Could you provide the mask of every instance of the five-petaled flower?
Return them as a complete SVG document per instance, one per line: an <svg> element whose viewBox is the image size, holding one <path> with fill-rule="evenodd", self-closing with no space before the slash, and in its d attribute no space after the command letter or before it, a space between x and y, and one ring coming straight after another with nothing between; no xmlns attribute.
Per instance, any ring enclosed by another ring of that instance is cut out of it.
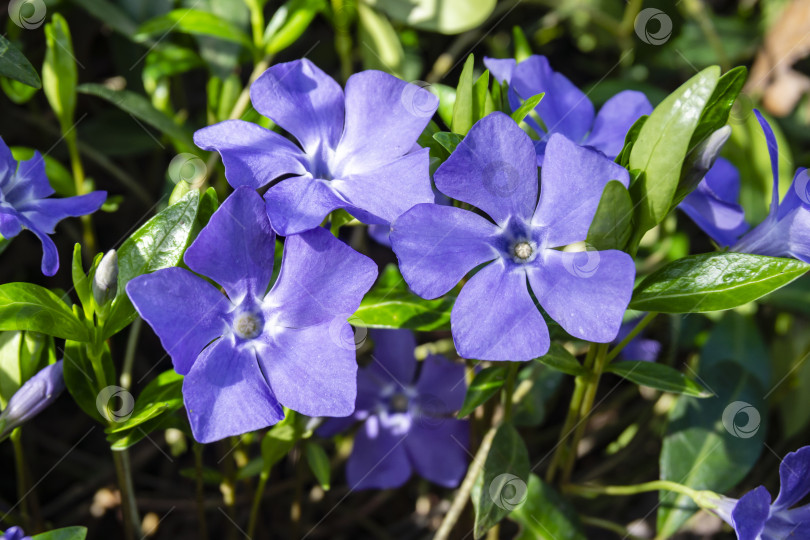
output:
<svg viewBox="0 0 810 540"><path fill-rule="evenodd" d="M709 501L713 511L733 527L739 540L780 540L790 538L802 539L810 537L810 505L792 508L810 493L810 446L806 446L796 451L789 453L779 466L780 490L776 500L772 501L771 495L765 486L760 486L746 494L738 500L722 496Z"/></svg>
<svg viewBox="0 0 810 540"><path fill-rule="evenodd" d="M535 143L538 162L542 166L547 144L552 134L559 133L579 144L591 147L614 159L622 149L626 134L637 119L652 112L652 107L645 95L641 92L629 90L623 91L610 98L596 114L590 98L561 73L553 71L546 57L534 55L518 63L513 59L501 59L485 58L484 63L498 81L509 83L509 101L512 108L517 109L524 100L541 93L546 93L535 109L541 121L537 122L530 116L524 120L534 130L539 138Z"/></svg>
<svg viewBox="0 0 810 540"><path fill-rule="evenodd" d="M351 328L346 321L377 277L376 265L320 227L286 239L280 273L270 292L266 292L273 273L275 238L261 198L252 188L240 187L222 204L183 256L187 267L223 286L226 296L204 279L182 268L169 268L135 278L127 284L127 293L141 316L152 326L174 363L175 370L185 376L183 387L184 400L195 439L204 443L277 424L284 416L282 405L310 416L345 416L353 413L356 391L355 349L345 344L352 341Z"/></svg>
<svg viewBox="0 0 810 540"><path fill-rule="evenodd" d="M54 233L54 228L59 221L68 217L77 217L92 213L99 209L106 199L106 191L96 191L80 196L61 198L50 198L54 191L46 177L44 159L37 151L31 159L17 163L5 142L0 137L0 235L7 240L17 236L23 228L28 229L36 235L43 247L41 270L47 276L55 275L59 267L59 259L56 247L49 235Z"/></svg>
<svg viewBox="0 0 810 540"><path fill-rule="evenodd" d="M347 480L352 489L388 489L400 486L408 480L414 470L422 477L445 487L457 487L466 470L469 426L466 421L452 418L452 413L461 407L466 390L464 366L437 355L428 356L422 363L420 374L416 375L417 363L414 356L415 338L409 330L371 330L371 336L375 345L371 363L358 371L356 411L351 417L327 420L319 431L319 435L330 436L346 429L359 420L363 422L356 434L352 453L347 463Z"/></svg>
<svg viewBox="0 0 810 540"><path fill-rule="evenodd" d="M490 218L461 208L420 203L399 217L392 226L391 239L404 278L417 295L433 299L449 291L475 267L488 263L463 285L451 313L451 328L457 350L463 357L485 360L529 360L546 354L550 343L548 328L532 297L532 293L544 310L572 336L591 341L606 343L615 339L631 296L635 272L633 260L628 254L617 250L570 252L553 249L585 241L605 185L612 179L628 186L628 172L595 150L579 146L558 133L550 136L541 173L542 187L538 196L537 165L531 139L504 113L494 113L478 121L434 176L437 188L446 195L478 208Z"/></svg>
<svg viewBox="0 0 810 540"><path fill-rule="evenodd" d="M266 206L273 228L282 236L298 233L318 226L332 210L343 208L365 223L386 225L412 205L435 200L430 184L428 151L415 143L438 106L438 99L426 90L379 71L364 71L351 76L346 84L345 95L339 84L306 59L274 65L256 80L250 91L254 107L288 132L300 143L300 147L278 134L248 122L231 120L201 129L194 136L195 143L203 149L220 151L229 183L235 187L245 185L259 189L284 176L265 193Z"/></svg>

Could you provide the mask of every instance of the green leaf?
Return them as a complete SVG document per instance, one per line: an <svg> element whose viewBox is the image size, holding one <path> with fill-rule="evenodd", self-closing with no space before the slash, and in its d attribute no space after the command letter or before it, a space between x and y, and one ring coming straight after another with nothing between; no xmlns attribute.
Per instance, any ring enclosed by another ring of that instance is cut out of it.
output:
<svg viewBox="0 0 810 540"><path fill-rule="evenodd" d="M555 489L543 482L537 475L531 473L528 483L525 502L521 504L511 513L510 518L521 525L520 533L513 540L586 540L585 536L577 513L567 500L560 496Z"/></svg>
<svg viewBox="0 0 810 540"><path fill-rule="evenodd" d="M381 70L400 77L402 70L405 54L402 44L396 31L387 18L382 14L363 3L358 1L357 9L359 24L359 37L361 44L360 49L364 68Z"/></svg>
<svg viewBox="0 0 810 540"><path fill-rule="evenodd" d="M119 33L129 39L133 39L137 29L137 24L124 10L108 0L73 0L73 2L79 5L86 10L89 14Z"/></svg>
<svg viewBox="0 0 810 540"><path fill-rule="evenodd" d="M504 385L506 381L507 369L505 366L492 366L484 369L476 374L466 393L462 407L458 413L458 417L462 418L468 415L481 405L487 401L499 391Z"/></svg>
<svg viewBox="0 0 810 540"><path fill-rule="evenodd" d="M810 265L794 259L771 257L740 253L710 253L685 257L669 264L647 277L636 287L629 307L641 311L653 311L671 313L707 312L730 309L758 299L798 278L810 269Z"/></svg>
<svg viewBox="0 0 810 540"><path fill-rule="evenodd" d="M434 300L424 300L410 291L395 264L389 264L383 271L374 287L367 293L350 322L355 326L378 328L407 328L420 331L443 330L450 330L450 316L455 297L450 295Z"/></svg>
<svg viewBox="0 0 810 540"><path fill-rule="evenodd" d="M425 88L439 98L438 114L441 119L448 128L451 127L456 98L456 89L449 86L436 83Z"/></svg>
<svg viewBox="0 0 810 540"><path fill-rule="evenodd" d="M628 131L625 137L624 145L622 150L616 158L615 162L626 168L629 166L629 162L630 154L635 143L644 124L650 116L644 115L637 119Z"/></svg>
<svg viewBox="0 0 810 540"><path fill-rule="evenodd" d="M443 0L439 2L432 0L413 0L406 2L399 0L368 0L369 4L387 13L392 19L421 30L446 34L457 34L477 27L486 21L495 8L496 0Z"/></svg>
<svg viewBox="0 0 810 540"><path fill-rule="evenodd" d="M586 370L568 350L562 345L556 342L552 342L548 352L544 356L535 360L554 369L570 375L577 376L585 374Z"/></svg>
<svg viewBox="0 0 810 540"><path fill-rule="evenodd" d="M483 471L476 479L471 495L475 513L474 535L476 539L480 538L491 528L505 517L525 499L530 471L528 451L519 433L511 424L505 423L498 428L483 466Z"/></svg>
<svg viewBox="0 0 810 540"><path fill-rule="evenodd" d="M18 105L22 105L31 100L38 91L38 89L7 77L0 76L0 88L12 102Z"/></svg>
<svg viewBox="0 0 810 540"><path fill-rule="evenodd" d="M76 101L77 70L70 32L66 20L58 13L54 13L51 23L45 25L45 31L47 47L42 72L42 79L43 89L51 107L58 117L63 132L67 132L72 127Z"/></svg>
<svg viewBox="0 0 810 540"><path fill-rule="evenodd" d="M701 352L699 377L717 396L707 399L679 396L669 415L669 423L660 458L661 477L697 489L707 489L726 494L745 477L759 458L766 437L768 414L765 397L769 382L748 368L759 365L769 370L770 357L754 324L749 322L740 327L741 317L730 312L713 331ZM658 516L659 537L670 537L697 509L689 498L662 492ZM732 333L736 340L730 340L732 329L740 329Z"/></svg>
<svg viewBox="0 0 810 540"><path fill-rule="evenodd" d="M5 408L9 399L22 385L44 367L56 361L54 341L52 337L34 332L0 332L0 409Z"/></svg>
<svg viewBox="0 0 810 540"><path fill-rule="evenodd" d="M474 123L473 116L474 105L473 88L473 80L474 58L471 53L467 58L461 73L456 91L451 128L453 132L462 135L466 135Z"/></svg>
<svg viewBox="0 0 810 540"><path fill-rule="evenodd" d="M628 168L643 170L645 175L632 186L633 199L638 203L638 215L637 233L639 240L643 233L662 221L668 212L679 181L683 162L689 150L689 145L703 109L710 98L720 76L720 67L715 66L705 69L685 83L658 105L641 127L637 139L630 152Z"/></svg>
<svg viewBox="0 0 810 540"><path fill-rule="evenodd" d="M134 320L137 315L125 292L126 284L134 277L160 269L179 265L186 248L191 240L191 235L199 209L201 208L199 191L194 189L175 204L168 207L151 219L128 238L118 251L119 270L117 295L113 302L104 329L105 339L115 334Z"/></svg>
<svg viewBox="0 0 810 540"><path fill-rule="evenodd" d="M445 149L450 153L452 153L463 139L464 137L458 134L450 132L438 132L433 135L433 139L434 139Z"/></svg>
<svg viewBox="0 0 810 540"><path fill-rule="evenodd" d="M130 430L122 432L108 434L107 439L111 449L115 451L125 450L133 446L145 438L147 438L149 434L158 430L165 430L171 428L182 430L188 430L188 422L185 418L181 419L175 414L164 414L151 419Z"/></svg>
<svg viewBox="0 0 810 540"><path fill-rule="evenodd" d="M515 110L511 115L512 119L518 124L523 121L528 114L535 109L546 93L539 93L525 100L518 109Z"/></svg>
<svg viewBox="0 0 810 540"><path fill-rule="evenodd" d="M597 250L624 249L628 242L632 233L633 202L627 189L619 181L611 180L605 187L589 230L586 242Z"/></svg>
<svg viewBox="0 0 810 540"><path fill-rule="evenodd" d="M89 333L85 326L64 303L60 298L50 291L40 286L28 283L8 283L0 285L0 330L26 330L38 332L57 337L82 341L89 341Z"/></svg>
<svg viewBox="0 0 810 540"><path fill-rule="evenodd" d="M72 271L72 280L74 288L82 306L86 319L91 320L93 313L92 282L84 271L83 266L81 253L83 248L78 243L74 245L71 273Z"/></svg>
<svg viewBox="0 0 810 540"><path fill-rule="evenodd" d="M241 29L224 19L208 12L192 9L177 9L165 14L154 18L141 25L135 37L137 41L142 41L151 36L158 34L162 35L171 32L177 32L200 36L209 36L240 44L249 50L253 49L253 44L250 38Z"/></svg>
<svg viewBox="0 0 810 540"><path fill-rule="evenodd" d="M107 433L118 433L130 430L145 423L159 416L171 413L183 407L182 383L184 377L171 369L160 374L146 386L136 400L131 415L127 420L115 424L107 429Z"/></svg>
<svg viewBox="0 0 810 540"><path fill-rule="evenodd" d="M191 133L176 123L153 106L148 99L141 95L127 90L113 90L102 85L93 83L87 83L79 86L78 91L84 94L93 95L105 99L136 119L150 125L186 147L193 148Z"/></svg>
<svg viewBox="0 0 810 540"><path fill-rule="evenodd" d="M0 35L0 75L20 82L24 84L37 89L41 88L42 84L38 74L35 69L30 63L25 56L4 37Z"/></svg>
<svg viewBox="0 0 810 540"><path fill-rule="evenodd" d="M472 118L473 124L495 110L495 106L489 91L489 81L490 75L488 70L485 70L477 80L473 86L473 113Z"/></svg>
<svg viewBox="0 0 810 540"><path fill-rule="evenodd" d="M284 9L283 15L277 19L275 15L267 27L264 40L266 54L274 55L292 45L305 32L316 15L325 9L326 3L322 0L291 0L276 11L276 15L281 15Z"/></svg>
<svg viewBox="0 0 810 540"><path fill-rule="evenodd" d="M702 112L697 126L690 142L690 149L698 146L708 137L727 123L732 107L744 84L747 76L747 67L739 66L730 70L720 77L712 94Z"/></svg>
<svg viewBox="0 0 810 540"><path fill-rule="evenodd" d="M306 446L306 456L309 466L322 488L327 492L330 488L330 463L329 458L325 451L319 444L309 442Z"/></svg>
<svg viewBox="0 0 810 540"><path fill-rule="evenodd" d="M105 425L109 422L102 416L97 405L100 390L115 381L115 371L109 349L105 344L101 359L101 363L104 374L105 381L100 382L94 369L91 361L87 354L86 347L83 343L66 340L63 359L63 375L68 391L82 410L92 418Z"/></svg>
<svg viewBox="0 0 810 540"><path fill-rule="evenodd" d="M85 527L77 526L69 527L57 529L32 536L32 540L85 540L87 534L87 530Z"/></svg>
<svg viewBox="0 0 810 540"><path fill-rule="evenodd" d="M703 386L688 378L681 372L667 365L652 362L638 361L619 361L608 366L606 371L616 374L636 384L653 388L661 391L703 398L709 397L713 394L706 390Z"/></svg>
<svg viewBox="0 0 810 540"><path fill-rule="evenodd" d="M287 454L298 441L311 435L311 433L304 430L303 423L305 419L293 411L286 411L286 417L267 432L261 442L261 451L263 462L263 469L266 473Z"/></svg>

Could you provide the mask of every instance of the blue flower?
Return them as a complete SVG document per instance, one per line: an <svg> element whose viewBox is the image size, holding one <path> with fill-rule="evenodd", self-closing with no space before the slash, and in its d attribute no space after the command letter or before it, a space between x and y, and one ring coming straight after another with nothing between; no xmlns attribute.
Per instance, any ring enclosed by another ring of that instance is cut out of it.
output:
<svg viewBox="0 0 810 540"><path fill-rule="evenodd" d="M356 390L355 348L347 318L354 312L377 276L376 264L320 228L286 238L280 275L270 291L266 292L273 274L275 239L261 198L252 188L240 187L218 209L183 256L187 267L221 285L227 296L204 279L182 268L169 268L135 278L125 288L139 314L158 334L178 373L185 376L182 393L195 439L205 443L277 424L284 416L282 405L309 416L345 416L353 413Z"/></svg>
<svg viewBox="0 0 810 540"><path fill-rule="evenodd" d="M53 276L59 268L59 261L57 249L50 237L57 223L67 217L77 217L92 213L99 209L106 199L106 191L97 191L80 196L57 199L48 197L55 192L50 185L45 173L44 159L37 151L30 160L17 163L4 141L0 137L0 235L7 240L17 236L23 228L28 229L38 237L43 247L41 270L46 276Z"/></svg>
<svg viewBox="0 0 810 540"><path fill-rule="evenodd" d="M524 120L536 133L539 139L535 144L539 164L542 165L547 144L552 134L559 133L578 144L590 146L613 159L621 152L626 134L637 119L652 112L652 106L642 92L628 90L620 92L608 100L597 115L589 98L562 74L552 70L546 57L534 55L518 63L513 59L499 59L485 58L484 63L498 81L509 83L509 101L512 108L517 109L524 100L540 93L546 93L535 110L542 123L528 117Z"/></svg>
<svg viewBox="0 0 810 540"><path fill-rule="evenodd" d="M41 370L23 384L18 391L13 394L9 400L7 406L0 414L0 441L16 428L30 420L55 401L65 388L62 359L49 365Z"/></svg>
<svg viewBox="0 0 810 540"><path fill-rule="evenodd" d="M6 530L0 538L3 540L31 540L31 536L26 536L24 532L21 528L17 526L13 526Z"/></svg>
<svg viewBox="0 0 810 540"><path fill-rule="evenodd" d="M323 436L330 436L346 429L358 421L363 422L355 436L352 453L347 463L347 480L352 489L388 489L400 486L408 480L414 470L422 477L445 487L457 487L466 472L469 428L468 422L452 418L452 413L462 406L466 390L464 365L451 362L442 356L429 356L423 362L418 377L414 351L416 344L413 333L407 330L371 330L371 336L375 344L372 362L358 373L356 411L351 417L327 420L318 432Z"/></svg>
<svg viewBox="0 0 810 540"><path fill-rule="evenodd" d="M710 502L717 507L712 509L716 514L733 527L739 540L781 540L789 538L803 539L810 538L810 505L792 508L810 493L810 446L805 446L797 451L788 454L780 465L780 491L775 502L765 486L760 486L746 494L738 500L722 496Z"/></svg>
<svg viewBox="0 0 810 540"><path fill-rule="evenodd" d="M660 354L661 344L658 340L643 338L643 331L627 343L624 348L619 353L619 359L630 361L640 361L655 362ZM623 323L620 328L615 340L612 342L615 346L625 339L641 320L641 317L636 317Z"/></svg>
<svg viewBox="0 0 810 540"><path fill-rule="evenodd" d="M615 338L632 293L635 270L631 256L618 250L566 252L557 248L585 241L605 185L612 179L628 185L628 171L596 151L582 147L555 133L549 139L541 175L542 189L538 188L538 170L532 140L504 113L494 113L477 122L445 163L435 173L435 184L442 193L479 209L481 213L456 207L419 203L394 221L390 238L403 275L413 291L424 298L436 298L446 293L475 268L483 265L463 286L452 310L451 326L456 348L462 357L484 360L529 360L547 353L550 343L548 328L534 301L532 293L546 313L574 337L607 344Z"/></svg>
<svg viewBox="0 0 810 540"><path fill-rule="evenodd" d="M201 129L194 135L195 143L203 149L220 151L229 183L235 187L245 185L258 189L270 185L265 195L267 210L274 230L285 237L319 226L327 214L341 207L365 223L386 225L414 204L434 201L429 172L429 152L415 143L439 105L438 99L426 90L379 71L366 71L352 75L346 84L345 95L339 84L309 61L303 59L271 66L251 87L251 99L257 111L271 119L294 137L300 146L271 131L241 120L231 120Z"/></svg>

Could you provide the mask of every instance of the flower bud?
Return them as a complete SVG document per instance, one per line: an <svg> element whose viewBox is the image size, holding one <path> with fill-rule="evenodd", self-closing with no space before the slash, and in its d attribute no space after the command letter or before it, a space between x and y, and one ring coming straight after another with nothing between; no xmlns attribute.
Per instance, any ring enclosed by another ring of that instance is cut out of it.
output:
<svg viewBox="0 0 810 540"><path fill-rule="evenodd" d="M20 389L11 397L5 410L0 413L0 440L4 439L11 431L34 417L55 400L65 388L62 359L41 370L22 385Z"/></svg>
<svg viewBox="0 0 810 540"><path fill-rule="evenodd" d="M118 267L117 260L117 252L114 250L109 250L102 258L96 270L92 285L92 289L95 301L100 308L104 306L116 296L117 292Z"/></svg>

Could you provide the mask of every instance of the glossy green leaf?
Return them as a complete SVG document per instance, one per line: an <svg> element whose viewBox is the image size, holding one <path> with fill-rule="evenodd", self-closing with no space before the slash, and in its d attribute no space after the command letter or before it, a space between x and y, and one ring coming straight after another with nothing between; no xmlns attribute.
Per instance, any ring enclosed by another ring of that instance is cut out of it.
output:
<svg viewBox="0 0 810 540"><path fill-rule="evenodd" d="M498 428L483 466L483 471L478 475L471 494L475 515L474 535L476 539L481 538L491 528L525 500L530 471L528 451L519 433L511 424L505 423Z"/></svg>
<svg viewBox="0 0 810 540"><path fill-rule="evenodd" d="M182 385L183 377L172 369L162 373L149 383L135 400L134 407L129 418L122 422L118 422L107 429L107 433L117 433L129 430L157 417L174 412L183 406Z"/></svg>
<svg viewBox="0 0 810 540"><path fill-rule="evenodd" d="M110 354L109 348L105 346L102 354L101 361L105 380L100 382L87 353L85 344L70 340L66 340L63 359L63 374L67 389L81 409L92 418L105 425L109 422L102 416L97 403L100 394L100 390L115 383L115 371Z"/></svg>
<svg viewBox="0 0 810 540"><path fill-rule="evenodd" d="M89 333L85 326L65 304L62 300L49 290L37 285L26 283L8 283L0 285L0 330L26 330L38 332L62 338L86 342L89 338Z"/></svg>
<svg viewBox="0 0 810 540"><path fill-rule="evenodd" d="M701 385L689 378L679 371L667 365L652 362L638 361L619 361L608 366L606 370L639 385L650 387L661 391L703 398L713 395Z"/></svg>
<svg viewBox="0 0 810 540"><path fill-rule="evenodd" d="M577 376L584 374L586 370L566 348L557 342L552 342L548 352L543 356L535 360L566 374Z"/></svg>
<svg viewBox="0 0 810 540"><path fill-rule="evenodd" d="M463 67L456 90L456 96L453 109L452 125L451 128L453 132L462 135L466 135L474 123L473 116L474 105L473 88L473 80L474 58L472 54L467 57Z"/></svg>
<svg viewBox="0 0 810 540"><path fill-rule="evenodd" d="M612 180L605 187L589 230L586 242L597 250L624 249L628 242L632 233L633 202L627 189L618 181Z"/></svg>
<svg viewBox="0 0 810 540"><path fill-rule="evenodd" d="M173 32L215 37L223 40L241 44L248 49L252 49L253 44L250 38L239 28L223 18L204 11L193 9L177 9L152 19L141 25L135 37L139 41L155 35L162 35Z"/></svg>
<svg viewBox="0 0 810 540"><path fill-rule="evenodd" d="M20 82L36 89L41 88L42 84L38 73L23 54L3 36L0 36L0 75Z"/></svg>
<svg viewBox="0 0 810 540"><path fill-rule="evenodd" d="M30 540L85 540L87 533L86 527L74 526L73 527L69 527L57 529L32 536Z"/></svg>
<svg viewBox="0 0 810 540"><path fill-rule="evenodd" d="M616 158L615 162L626 168L629 166L630 154L635 143L644 124L650 116L644 115L637 119L628 131L625 137L625 141L622 150Z"/></svg>
<svg viewBox="0 0 810 540"><path fill-rule="evenodd" d="M38 91L38 89L7 77L0 76L0 88L11 101L18 105L22 105L30 101Z"/></svg>
<svg viewBox="0 0 810 540"><path fill-rule="evenodd" d="M531 474L529 478L525 500L510 514L510 518L521 525L520 533L513 540L586 540L585 536L577 513L570 503L553 488L545 483L536 474Z"/></svg>
<svg viewBox="0 0 810 540"><path fill-rule="evenodd" d="M481 405L487 401L499 391L504 385L506 381L507 369L505 366L492 366L483 369L475 375L466 393L462 407L458 413L458 417L462 418L468 415Z"/></svg>
<svg viewBox="0 0 810 540"><path fill-rule="evenodd" d="M325 451L320 445L311 442L306 445L305 450L307 461L311 470L315 476L322 488L327 492L330 488L330 474L331 474L329 457Z"/></svg>
<svg viewBox="0 0 810 540"><path fill-rule="evenodd" d="M42 83L45 94L60 123L63 132L67 132L72 127L76 101L77 69L70 32L66 20L58 13L54 13L51 23L45 25L45 32L47 47L42 70Z"/></svg>
<svg viewBox="0 0 810 540"><path fill-rule="evenodd" d="M126 284L134 277L160 269L179 265L186 248L189 244L197 215L201 206L199 190L192 190L179 201L156 215L134 233L123 243L118 251L119 270L117 295L112 305L104 330L105 338L112 336L130 323L137 315L125 292Z"/></svg>
<svg viewBox="0 0 810 540"><path fill-rule="evenodd" d="M150 433L171 428L188 431L188 421L184 418L181 419L178 414L164 414L155 417L129 430L121 432L111 433L107 435L107 440L112 450L117 451L125 450L133 446L145 438L148 438Z"/></svg>
<svg viewBox="0 0 810 540"><path fill-rule="evenodd" d="M496 0L444 0L440 2L433 0L414 0L406 2L399 0L368 0L369 4L385 12L393 19L421 30L446 34L457 34L477 27L483 23L495 8Z"/></svg>
<svg viewBox="0 0 810 540"><path fill-rule="evenodd" d="M473 124L495 110L495 106L489 91L489 85L490 75L488 70L485 70L476 81L473 86L473 111L472 120Z"/></svg>
<svg viewBox="0 0 810 540"><path fill-rule="evenodd" d="M712 253L689 256L672 262L644 279L635 289L630 305L631 309L671 313L707 312L730 309L758 299L798 278L810 269L810 265L793 259L730 252L726 253Z"/></svg>
<svg viewBox="0 0 810 540"><path fill-rule="evenodd" d="M726 125L733 105L744 85L747 75L747 67L739 66L730 70L720 77L712 94L702 112L696 129L693 134L690 144L690 148L695 148L711 134Z"/></svg>
<svg viewBox="0 0 810 540"><path fill-rule="evenodd" d="M434 300L425 300L412 293L394 264L389 264L383 271L374 287L365 296L354 316L350 321L354 326L380 328L406 328L419 331L450 330L450 316L455 297L450 295Z"/></svg>
<svg viewBox="0 0 810 540"><path fill-rule="evenodd" d="M525 100L518 109L511 113L512 119L517 123L522 122L529 113L535 109L546 93L539 93Z"/></svg>
<svg viewBox="0 0 810 540"><path fill-rule="evenodd" d="M629 168L645 171L644 177L632 186L633 199L637 202L638 236L662 221L668 212L679 181L683 162L688 152L690 142L704 108L716 86L720 75L720 68L715 66L703 70L685 83L658 105L641 127L637 139L630 152Z"/></svg>
<svg viewBox="0 0 810 540"><path fill-rule="evenodd" d="M175 140L192 149L193 144L190 132L176 123L154 107L146 97L127 90L113 90L102 85L93 83L87 83L79 86L78 91L85 94L97 96L108 101L135 118L155 128Z"/></svg>
<svg viewBox="0 0 810 540"><path fill-rule="evenodd" d="M455 133L449 132L438 132L433 135L433 139L437 141L448 153L452 153L463 139L464 137Z"/></svg>

